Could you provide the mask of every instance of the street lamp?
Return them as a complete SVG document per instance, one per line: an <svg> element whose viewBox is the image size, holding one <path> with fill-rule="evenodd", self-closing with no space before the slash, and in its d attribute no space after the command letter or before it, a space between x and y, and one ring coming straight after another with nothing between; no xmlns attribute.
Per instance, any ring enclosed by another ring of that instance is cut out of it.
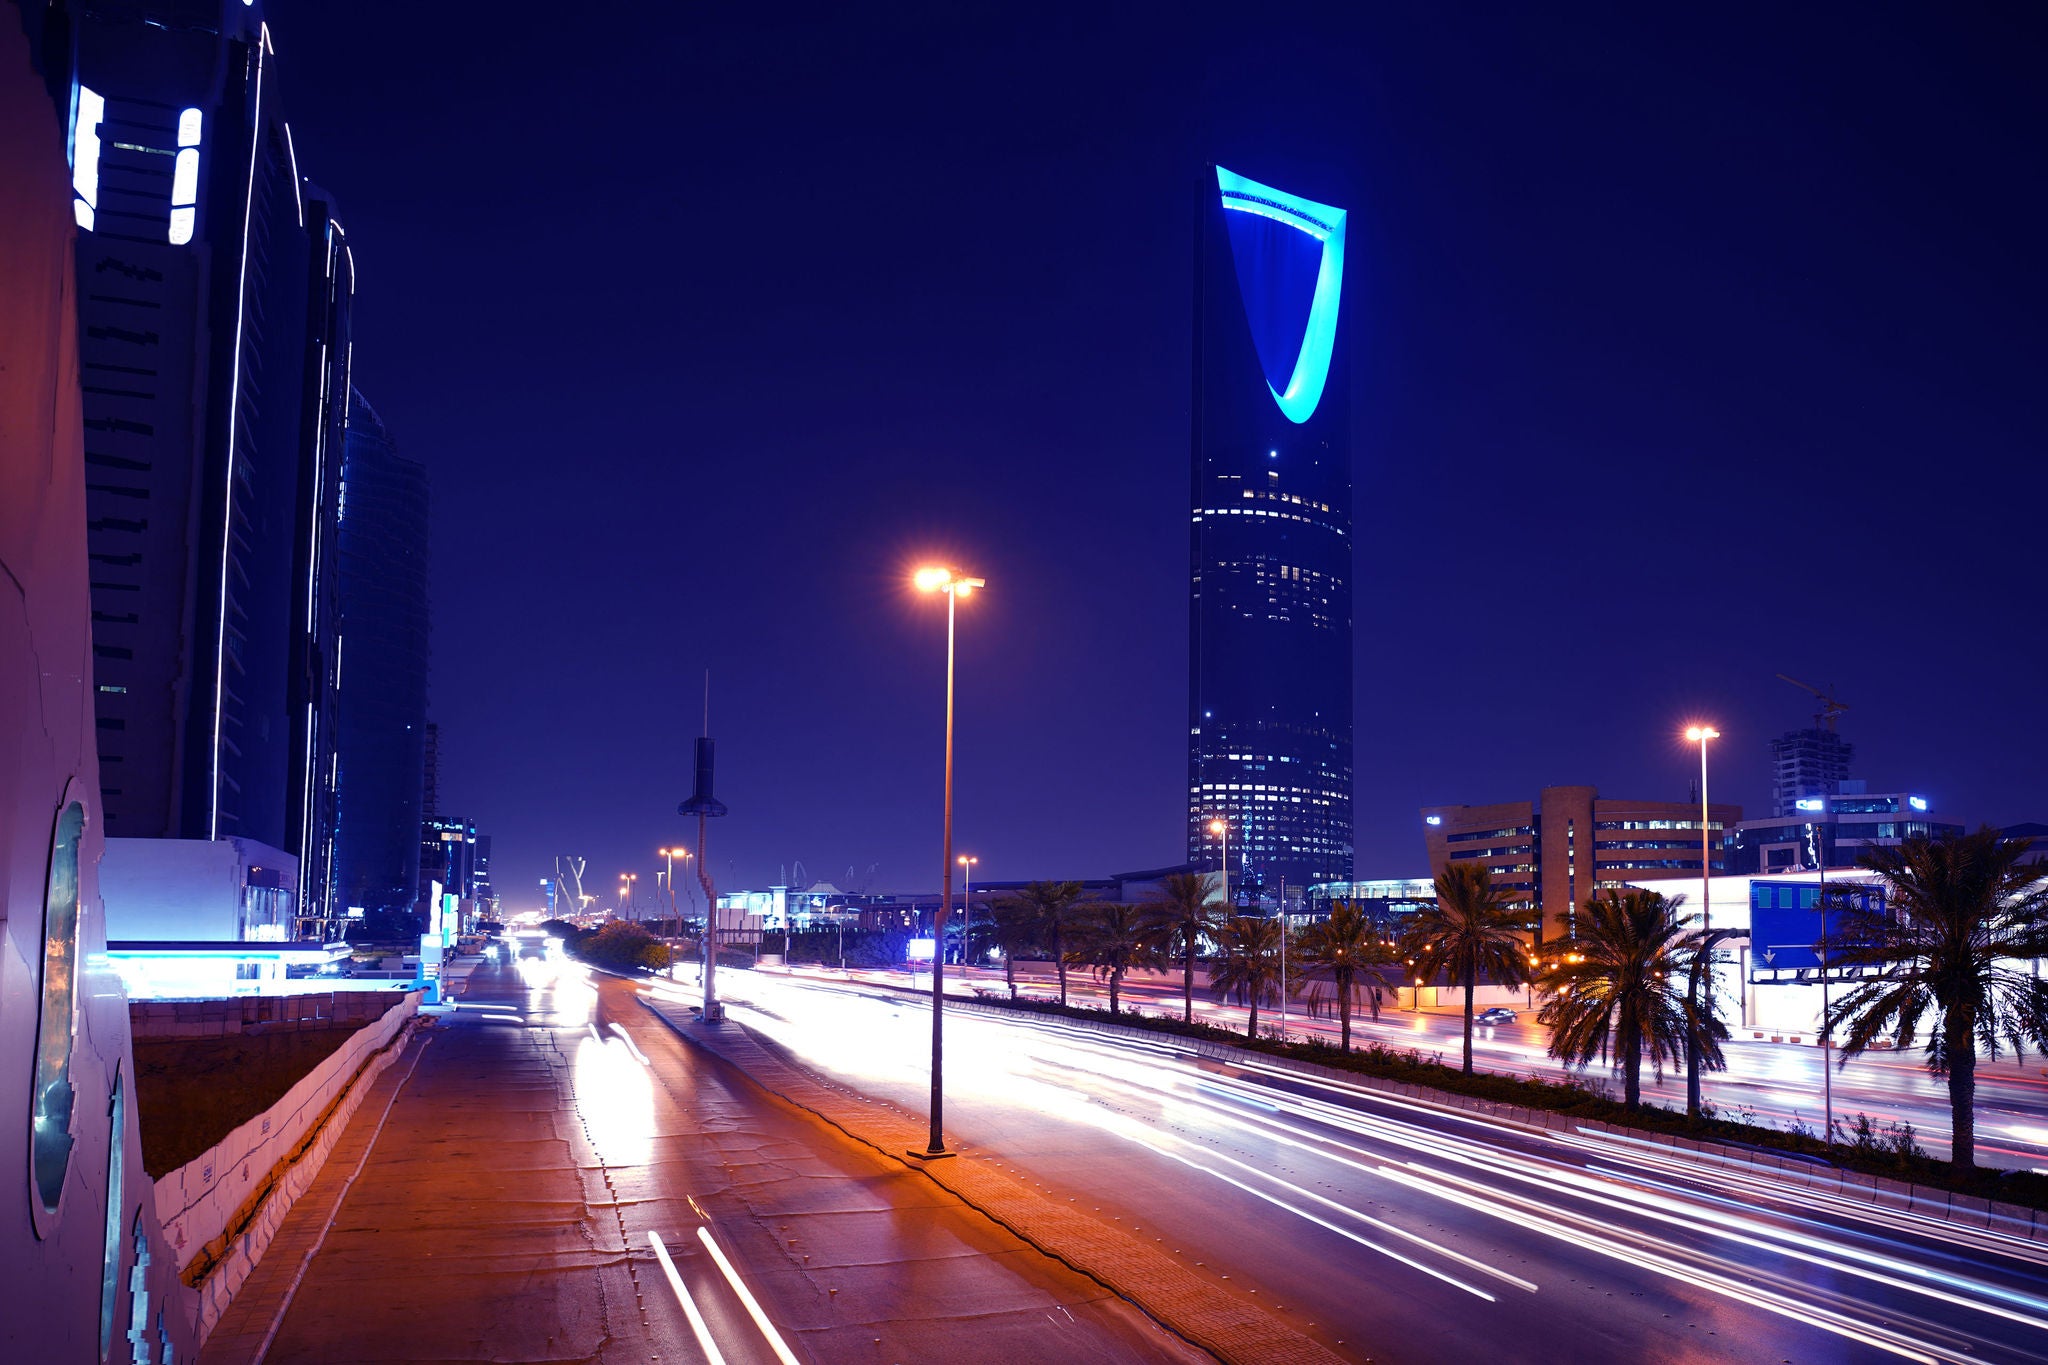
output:
<svg viewBox="0 0 2048 1365"><path fill-rule="evenodd" d="M672 981L675 976L675 957L673 939L680 931L680 913L674 874L674 861L679 858L685 861L687 873L687 864L692 855L688 849L664 847L656 851L666 860L666 874L671 905L672 932L667 936L669 949L669 976Z"/></svg>
<svg viewBox="0 0 2048 1365"><path fill-rule="evenodd" d="M1228 827L1227 820L1221 817L1211 818L1208 824L1209 832L1218 836L1221 840L1221 892L1226 916L1231 908L1230 901L1228 871Z"/></svg>
<svg viewBox="0 0 2048 1365"><path fill-rule="evenodd" d="M633 883L637 881L637 874L621 873L621 899L628 916L637 921L637 910L632 901Z"/></svg>
<svg viewBox="0 0 2048 1365"><path fill-rule="evenodd" d="M1702 894L1702 951L1706 953L1704 1018L1712 1019L1714 989L1711 941L1711 841L1708 794L1708 743L1721 735L1712 726L1696 725L1685 730L1686 740L1699 744L1701 763L1700 795L1701 799ZM1687 1090L1688 1118L1698 1119L1702 1111L1700 1056L1696 1029L1701 1020L1696 1020L1696 1027L1687 1031Z"/></svg>
<svg viewBox="0 0 2048 1365"><path fill-rule="evenodd" d="M978 864L978 856L962 855L955 860L963 868L962 931L962 951L963 981L970 963L971 941L971 884L974 865Z"/></svg>
<svg viewBox="0 0 2048 1365"><path fill-rule="evenodd" d="M954 1155L945 1148L942 1129L943 1107L943 928L949 912L953 868L952 835L953 810L956 604L960 599L985 586L985 579L965 576L948 567L930 566L916 570L913 581L919 592L944 592L947 603L947 627L942 855L942 895L934 926L934 949L932 983L932 1047L928 1147L922 1151L911 1149L909 1155L924 1159L937 1159Z"/></svg>

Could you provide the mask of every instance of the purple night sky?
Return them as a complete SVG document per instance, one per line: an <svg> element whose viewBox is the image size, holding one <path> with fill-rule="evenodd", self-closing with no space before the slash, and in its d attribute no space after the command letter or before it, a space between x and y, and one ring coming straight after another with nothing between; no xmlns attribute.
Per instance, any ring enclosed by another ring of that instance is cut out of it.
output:
<svg viewBox="0 0 2048 1365"><path fill-rule="evenodd" d="M1861 777L1922 792L1968 823L2048 819L2041 630L2048 396L2048 189L2041 174L2048 42L2022 9L1351 6L1287 16L1268 7L992 17L935 7L797 21L779 7L645 5L525 12L373 2L272 8L300 167L338 198L358 261L357 382L435 483L433 715L442 729L442 806L495 835L497 887L524 910L555 853L586 854L595 890L677 838L706 666L728 818L714 828L712 870L723 888L805 877L918 890L937 884L943 606L904 591L920 558L950 558L991 583L962 607L958 841L989 877L1094 876L1178 860L1184 808L1191 283L1196 179L1209 160L1352 212L1346 284L1355 416L1358 875L1421 874L1420 804L1529 798L1544 783L1594 783L1612 795L1685 798L1695 771L1685 720L1719 725L1715 796L1763 808L1768 739L1813 713L1779 671L1840 690Z"/></svg>

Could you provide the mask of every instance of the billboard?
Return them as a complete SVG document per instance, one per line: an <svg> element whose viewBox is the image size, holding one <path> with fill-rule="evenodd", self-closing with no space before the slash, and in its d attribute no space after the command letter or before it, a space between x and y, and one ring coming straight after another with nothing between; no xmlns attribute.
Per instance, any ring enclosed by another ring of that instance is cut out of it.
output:
<svg viewBox="0 0 2048 1365"><path fill-rule="evenodd" d="M1774 975L1790 971L1817 971L1822 964L1815 950L1823 929L1820 905L1823 884L1817 879L1812 882L1753 882L1750 887L1751 951L1754 973ZM1839 914L1845 904L1858 910L1883 909L1882 888L1874 885L1834 883L1828 886L1831 916Z"/></svg>

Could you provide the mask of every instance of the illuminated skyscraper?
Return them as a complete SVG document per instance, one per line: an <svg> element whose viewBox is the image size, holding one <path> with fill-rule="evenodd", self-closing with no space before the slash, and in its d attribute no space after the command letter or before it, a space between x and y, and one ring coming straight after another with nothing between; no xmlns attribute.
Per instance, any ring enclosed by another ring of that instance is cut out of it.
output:
<svg viewBox="0 0 2048 1365"><path fill-rule="evenodd" d="M352 256L329 202L303 180L281 111L275 53L259 4L238 0L110 1L73 11L78 77L70 100L82 395L85 419L96 713L107 834L120 837L256 840L297 857L299 916L323 919L331 904L336 638L334 531L350 356Z"/></svg>
<svg viewBox="0 0 2048 1365"><path fill-rule="evenodd" d="M1352 572L1349 404L1340 321L1346 212L1213 167L1203 178L1198 242L1192 488L1188 857L1206 871L1221 866L1221 844L1207 827L1216 816L1228 820L1232 894L1296 897L1312 883L1350 880L1353 866Z"/></svg>

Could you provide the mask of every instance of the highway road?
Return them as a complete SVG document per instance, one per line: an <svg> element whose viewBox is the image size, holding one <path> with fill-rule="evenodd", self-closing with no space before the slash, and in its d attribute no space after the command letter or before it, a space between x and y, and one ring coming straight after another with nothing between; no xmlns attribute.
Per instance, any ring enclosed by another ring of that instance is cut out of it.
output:
<svg viewBox="0 0 2048 1365"><path fill-rule="evenodd" d="M366 1107L353 1122L381 1126L361 1170L279 1305L264 1365L455 1360L792 1364L796 1361L1142 1361L1186 1365L1207 1359L1115 1296L1047 1257L910 1171L764 1094L715 1058L688 1046L634 1001L634 986L566 963L531 961L473 971L454 1011L435 1026L384 1118Z"/></svg>
<svg viewBox="0 0 2048 1365"><path fill-rule="evenodd" d="M1729 1071L1708 1074L1703 1094L1729 1116L1783 1129L1798 1121L1819 1134L1825 1108L1820 1047L1737 1038L1728 1043ZM1882 1129L1893 1123L1911 1123L1920 1145L1937 1158L1947 1158L1952 1129L1946 1083L1928 1075L1921 1050L1900 1053L1872 1052L1853 1059L1833 1076L1835 1118L1845 1131L1856 1113L1868 1114ZM2048 1059L2030 1056L2027 1062L1979 1060L1977 1162L1986 1166L2048 1171ZM1377 1042L1389 1047L1439 1055L1454 1067L1460 1060L1462 1015L1383 1008L1377 1024L1363 1010L1353 1022L1354 1046ZM1504 1073L1556 1079L1569 1073L1546 1053L1547 1030L1536 1024L1534 1010L1522 1010L1516 1024L1474 1027L1475 1067ZM1183 1000L1178 983L1135 982L1123 988L1125 1007L1180 1018ZM1195 1018L1242 1033L1246 1022L1243 1008L1212 1002L1197 983ZM1643 1077L1644 1100L1682 1110L1686 1099L1682 1069L1658 1082L1646 1071ZM1337 1020L1306 1017L1296 1003L1286 1020L1290 1036L1338 1040ZM1069 973L1070 998L1076 1003L1107 1007L1107 991L1083 969ZM1050 967L1035 963L1020 968L1020 987L1039 997L1057 998ZM1581 1074L1620 1095L1619 1078L1598 1065ZM1001 990L1001 971L973 971L971 988ZM910 973L857 973L855 978L906 985L914 981ZM950 968L948 989L967 999L971 983L951 983L959 968ZM1272 1009L1261 1009L1261 1026L1279 1020ZM929 975L918 974L914 980L928 990Z"/></svg>
<svg viewBox="0 0 2048 1365"><path fill-rule="evenodd" d="M1344 1356L1385 1361L1838 1360L2007 1361L2048 1359L2048 1252L2029 1243L1789 1188L1755 1173L1693 1164L1664 1150L1593 1134L1544 1135L1261 1068L1225 1069L1162 1045L1113 1041L1058 1021L994 1019L961 1011L947 1021L949 1134L970 1160L1003 1161L1045 1189L1175 1253L1226 1292L1263 1306ZM924 1106L930 1024L925 1006L866 988L735 971L722 976L733 1017L820 1074L915 1113Z"/></svg>

